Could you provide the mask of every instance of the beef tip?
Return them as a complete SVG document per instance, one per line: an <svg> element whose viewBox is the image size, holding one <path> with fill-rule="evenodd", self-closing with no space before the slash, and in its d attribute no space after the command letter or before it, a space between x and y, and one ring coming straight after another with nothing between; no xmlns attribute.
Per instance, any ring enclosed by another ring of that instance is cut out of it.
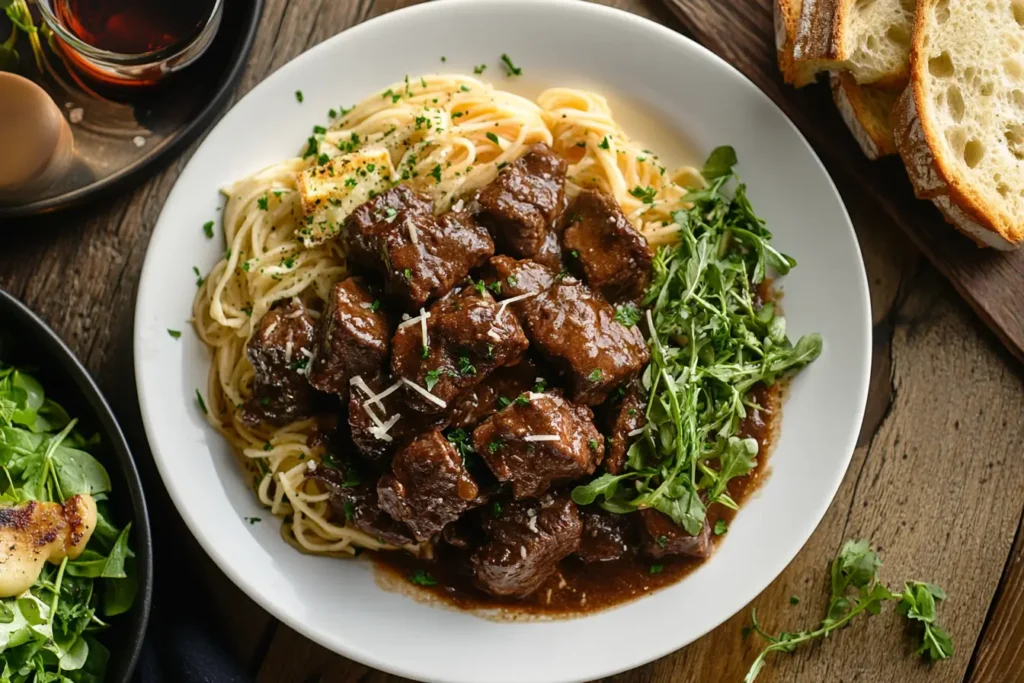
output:
<svg viewBox="0 0 1024 683"><path fill-rule="evenodd" d="M541 368L529 358L525 358L513 366L498 369L487 378L461 397L450 411L451 427L466 429L476 426L523 393L544 386Z"/></svg>
<svg viewBox="0 0 1024 683"><path fill-rule="evenodd" d="M701 559L709 556L711 549L711 527L706 519L701 531L695 536L691 535L684 529L676 524L666 515L654 509L645 509L636 512L641 539L641 551L650 558L659 559L666 556L677 555Z"/></svg>
<svg viewBox="0 0 1024 683"><path fill-rule="evenodd" d="M601 292L608 300L614 302L640 299L650 284L653 254L646 240L629 222L614 198L599 190L584 190L577 196L568 213L568 224L563 237L563 247L571 256L571 263L577 263L587 283L593 290Z"/></svg>
<svg viewBox="0 0 1024 683"><path fill-rule="evenodd" d="M488 289L494 293L495 298L502 300L528 294L538 293L550 287L555 281L556 273L546 266L529 259L516 260L506 255L499 255L491 258L483 273L483 277Z"/></svg>
<svg viewBox="0 0 1024 683"><path fill-rule="evenodd" d="M608 448L605 461L605 469L612 474L621 474L626 463L628 449L636 437L629 435L646 425L646 414L647 404L642 386L638 380L634 380L625 389L621 398L613 403L608 415Z"/></svg>
<svg viewBox="0 0 1024 683"><path fill-rule="evenodd" d="M520 258L535 258L556 269L560 269L557 234L552 244L551 236L558 227L567 202L564 190L567 163L546 145L537 143L521 157L502 170L497 178L479 192L476 202L480 210L478 218L491 231L501 250Z"/></svg>
<svg viewBox="0 0 1024 683"><path fill-rule="evenodd" d="M308 374L309 383L320 391L337 394L344 398L348 396L350 379L355 376L374 377L381 372L387 361L392 330L385 313L377 308L378 299L361 278L352 277L335 284L330 292L326 308L319 323L313 357Z"/></svg>
<svg viewBox="0 0 1024 683"><path fill-rule="evenodd" d="M426 541L440 532L445 525L457 519L464 511L478 504L479 488L467 471L461 457L454 447L436 428L419 436L397 452L392 462L392 472L381 477L377 486L378 497L383 510L409 527L417 540Z"/></svg>
<svg viewBox="0 0 1024 683"><path fill-rule="evenodd" d="M399 298L407 308L418 308L448 292L473 269L483 264L494 252L494 245L486 230L477 224L468 212L449 212L436 218L432 215L432 204L429 198L403 185L399 185L356 208L345 222L345 237L351 263L376 271L385 278L387 291Z"/></svg>
<svg viewBox="0 0 1024 683"><path fill-rule="evenodd" d="M629 328L615 320L615 309L574 278L566 277L540 294L523 301L523 325L530 340L547 359L555 364L568 383L570 398L588 405L598 405L606 399L610 392L632 380L649 362L649 353L640 330L636 326Z"/></svg>
<svg viewBox="0 0 1024 683"><path fill-rule="evenodd" d="M361 458L379 470L386 468L397 449L416 436L432 428L442 428L448 423L444 415L426 415L407 409L402 399L400 381L382 378L370 378L365 380L361 377L353 386L349 401L348 420L352 440ZM369 393L385 395L381 400L371 403Z"/></svg>
<svg viewBox="0 0 1024 683"><path fill-rule="evenodd" d="M497 368L517 364L528 346L528 342L515 316L497 303L481 283L480 288L467 287L453 293L431 306L427 323L427 345L423 344L423 323L410 321L400 324L392 343L392 374L431 393L436 400L432 400L421 391L409 386L405 386L405 399L411 408L422 413L435 414L445 410L466 392L485 379Z"/></svg>
<svg viewBox="0 0 1024 683"><path fill-rule="evenodd" d="M251 397L242 407L242 417L245 422L253 425L263 422L278 426L313 415L316 409L317 395L304 374L313 351L316 331L313 320L300 302L294 301L286 305L273 308L264 315L247 345L247 354L255 372Z"/></svg>
<svg viewBox="0 0 1024 683"><path fill-rule="evenodd" d="M485 516L484 529L487 542L474 553L471 559L476 584L487 593L498 596L526 597L535 591L555 572L560 561L578 549L583 525L575 504L567 497L548 496L540 501L522 501L506 504L497 517Z"/></svg>
<svg viewBox="0 0 1024 683"><path fill-rule="evenodd" d="M616 514L595 507L581 510L580 514L583 522L583 529L580 546L577 554L582 561L589 563L617 560L627 555L634 546L634 528L629 516Z"/></svg>
<svg viewBox="0 0 1024 683"><path fill-rule="evenodd" d="M541 496L552 484L573 480L593 473L604 456L603 438L593 425L591 409L571 403L554 393L537 394L530 393L519 396L509 405L488 419L473 432L473 446L499 481L512 483L513 494L516 499Z"/></svg>
<svg viewBox="0 0 1024 683"><path fill-rule="evenodd" d="M330 521L338 525L348 525L371 536L382 544L394 546L403 546L414 542L413 535L406 525L396 520L382 510L379 503L376 486L371 482L362 482L359 477L349 475L347 467L339 469L320 465L307 476L318 482L329 493Z"/></svg>

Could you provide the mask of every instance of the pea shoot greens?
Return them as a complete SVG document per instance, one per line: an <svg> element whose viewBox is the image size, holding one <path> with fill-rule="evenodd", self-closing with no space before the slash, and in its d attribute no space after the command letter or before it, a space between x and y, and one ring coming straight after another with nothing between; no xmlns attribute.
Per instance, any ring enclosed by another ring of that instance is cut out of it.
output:
<svg viewBox="0 0 1024 683"><path fill-rule="evenodd" d="M921 644L916 653L935 661L950 658L954 651L953 641L947 632L936 623L936 603L947 598L945 592L937 585L916 581L906 582L902 593L893 593L879 580L878 572L882 562L868 542L851 540L846 543L831 565L831 594L825 617L817 629L798 632L782 632L777 637L766 633L757 622L756 613L752 613L753 631L769 642L754 662L745 677L745 683L753 683L765 664L767 656L773 652L793 652L799 645L821 637L827 637L833 632L847 625L861 613L879 614L885 602L898 601L897 611L921 627Z"/></svg>
<svg viewBox="0 0 1024 683"><path fill-rule="evenodd" d="M74 561L66 558L58 565L47 563L31 588L17 596L0 600L0 680L4 683L102 683L109 653L95 636L107 627L106 619L125 612L131 607L137 587L132 550L128 544L131 524L120 530L111 523L106 501L112 485L104 466L87 451L98 446L98 437L87 439L75 429L77 423L59 404L47 398L40 383L29 374L0 362L0 507L18 506L33 501L61 503L78 494L90 494L98 508L96 526L85 550Z"/></svg>
<svg viewBox="0 0 1024 683"><path fill-rule="evenodd" d="M754 212L742 183L726 194L726 187L736 178L732 167L738 162L733 148L721 146L711 154L702 171L708 186L688 193L692 208L676 212L673 217L680 230L678 243L658 249L653 266L653 280L638 312L620 310L625 322L641 324L651 336L651 361L641 378L648 393L647 426L628 452L627 466L621 475L605 474L573 490L572 497L579 504L599 503L604 509L621 514L645 508L656 508L695 536L705 524L707 507L716 503L734 509L737 505L728 492L729 481L753 472L758 454L757 440L738 436L747 411L758 407L749 396L757 384L770 385L814 360L820 354L823 339L815 333L802 337L794 345L786 336L786 322L771 301L762 302L757 289L773 272L784 276L797 263L771 246L765 223Z"/></svg>

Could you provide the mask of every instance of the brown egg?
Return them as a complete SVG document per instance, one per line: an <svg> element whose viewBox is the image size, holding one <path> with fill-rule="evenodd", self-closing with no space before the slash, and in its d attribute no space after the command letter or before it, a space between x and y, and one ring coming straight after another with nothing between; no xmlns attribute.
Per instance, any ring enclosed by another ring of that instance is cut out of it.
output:
<svg viewBox="0 0 1024 683"><path fill-rule="evenodd" d="M56 104L42 88L31 81L15 74L0 72L0 151L0 197L6 200L31 199L56 182L67 171L73 156L73 137L70 127Z"/></svg>

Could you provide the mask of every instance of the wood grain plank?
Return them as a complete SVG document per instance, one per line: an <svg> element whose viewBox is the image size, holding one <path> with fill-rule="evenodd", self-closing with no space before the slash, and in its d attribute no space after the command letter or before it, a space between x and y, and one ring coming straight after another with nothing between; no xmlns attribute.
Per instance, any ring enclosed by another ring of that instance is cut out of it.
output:
<svg viewBox="0 0 1024 683"><path fill-rule="evenodd" d="M979 249L946 224L933 205L915 200L902 163L895 157L872 163L864 157L839 117L826 85L797 90L784 84L776 67L771 0L748 0L725 2L718 0L664 0L697 40L733 64L771 97L790 117L815 148L834 176L846 175L862 186L865 200L876 201L952 283L982 319L1020 360L1024 360L1024 306L1020 305L1019 288L1024 279L1024 251L1006 253Z"/></svg>
<svg viewBox="0 0 1024 683"><path fill-rule="evenodd" d="M974 657L966 679L971 683L1024 683L1024 527L1020 527L1012 553L1004 570L1004 577L983 633L974 652Z"/></svg>

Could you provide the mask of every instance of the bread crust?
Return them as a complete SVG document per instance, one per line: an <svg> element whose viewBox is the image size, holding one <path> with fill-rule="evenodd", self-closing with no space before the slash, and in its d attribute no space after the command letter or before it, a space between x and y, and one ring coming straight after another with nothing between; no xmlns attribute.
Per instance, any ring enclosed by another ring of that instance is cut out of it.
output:
<svg viewBox="0 0 1024 683"><path fill-rule="evenodd" d="M808 85L816 81L816 72L797 62L794 58L794 44L802 6L802 0L774 0L773 7L776 47L778 65L785 82L798 88Z"/></svg>
<svg viewBox="0 0 1024 683"><path fill-rule="evenodd" d="M832 72L830 79L834 99L837 109L867 158L874 160L884 156L896 155L897 151L890 120L891 110L881 115L867 100L869 93L865 90L873 86L859 86L850 74Z"/></svg>
<svg viewBox="0 0 1024 683"><path fill-rule="evenodd" d="M852 55L846 51L848 21L857 0L803 0L794 40L793 57L796 67L809 71L814 74L824 71L850 71ZM857 82L888 90L900 91L906 86L909 75L908 64L871 81L864 80L854 73Z"/></svg>
<svg viewBox="0 0 1024 683"><path fill-rule="evenodd" d="M924 81L928 78L926 49L928 11L938 0L919 0L915 21L910 63L910 85L898 100L894 114L894 133L898 149L905 164L916 194L920 198L932 200L949 222L979 245L1004 250L1016 249L1024 239L1024 225L1012 223L1012 218L987 206L979 194L941 154L942 131L936 130L927 113L928 104L924 90Z"/></svg>

